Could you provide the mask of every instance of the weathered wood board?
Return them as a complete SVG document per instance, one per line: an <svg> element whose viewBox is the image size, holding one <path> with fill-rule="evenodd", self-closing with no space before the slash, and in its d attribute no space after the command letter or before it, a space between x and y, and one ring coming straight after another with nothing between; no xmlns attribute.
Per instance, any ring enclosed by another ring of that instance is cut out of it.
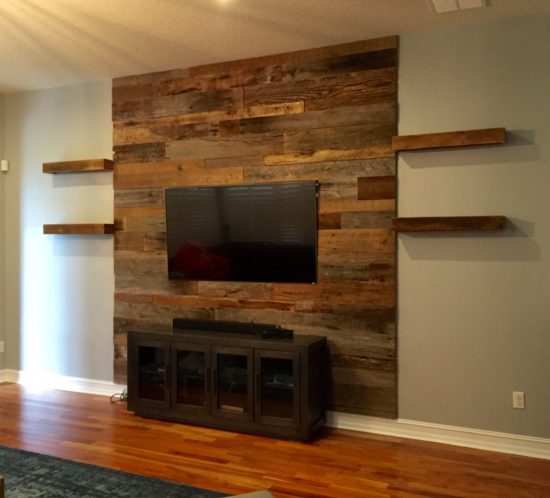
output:
<svg viewBox="0 0 550 498"><path fill-rule="evenodd" d="M115 381L125 382L126 334L129 329L168 325L177 317L274 323L293 329L295 333L326 335L331 353L329 409L386 417L397 417L396 314L396 242L391 220L396 214L396 163L391 141L397 130L397 37L389 37L335 46L117 79L113 80L113 113L115 217L115 309L114 325ZM318 224L318 284L291 284L185 281L167 279L164 188L182 186L255 184L316 179L320 185Z"/></svg>

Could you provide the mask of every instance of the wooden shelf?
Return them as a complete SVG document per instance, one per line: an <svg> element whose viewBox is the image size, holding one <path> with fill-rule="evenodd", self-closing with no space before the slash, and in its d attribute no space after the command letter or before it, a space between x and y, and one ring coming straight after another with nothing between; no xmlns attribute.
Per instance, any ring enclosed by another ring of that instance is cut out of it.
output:
<svg viewBox="0 0 550 498"><path fill-rule="evenodd" d="M92 159L88 160L67 161L57 162L53 162L43 163L43 173L59 174L66 173L79 173L86 172L107 171L113 169L113 161L108 159Z"/></svg>
<svg viewBox="0 0 550 498"><path fill-rule="evenodd" d="M393 229L397 232L442 232L465 231L497 231L505 228L507 219L503 216L454 216L452 217L400 217L392 219Z"/></svg>
<svg viewBox="0 0 550 498"><path fill-rule="evenodd" d="M114 233L114 224L45 224L43 227L43 234L72 234L95 235L111 234Z"/></svg>
<svg viewBox="0 0 550 498"><path fill-rule="evenodd" d="M427 134L395 136L392 139L392 149L395 151L418 150L426 149L447 148L467 146L504 144L506 140L506 132L505 128L492 128L488 129L469 130Z"/></svg>

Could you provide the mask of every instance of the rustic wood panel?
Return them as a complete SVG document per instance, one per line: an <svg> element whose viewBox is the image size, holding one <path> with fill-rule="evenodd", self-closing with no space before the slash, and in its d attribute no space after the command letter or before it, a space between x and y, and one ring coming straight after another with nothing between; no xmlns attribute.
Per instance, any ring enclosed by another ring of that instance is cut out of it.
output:
<svg viewBox="0 0 550 498"><path fill-rule="evenodd" d="M489 129L481 129L427 134L400 136L392 137L392 148L396 151L414 150L440 148L498 144L504 144L506 140L506 132L505 128L493 128Z"/></svg>
<svg viewBox="0 0 550 498"><path fill-rule="evenodd" d="M203 159L198 160L153 162L139 163L117 164L115 168L114 181L115 189L134 189L182 186L205 185L238 184L243 183L243 167L205 168Z"/></svg>
<svg viewBox="0 0 550 498"><path fill-rule="evenodd" d="M394 158L394 153L389 145L384 144L365 147L354 149L340 149L336 150L324 149L309 153L289 153L265 156L264 161L266 165L315 163L324 162L339 161L356 160L378 158Z"/></svg>
<svg viewBox="0 0 550 498"><path fill-rule="evenodd" d="M146 143L157 143L180 140L186 138L192 138L210 136L217 136L221 133L228 135L229 123L247 122L257 116L261 119L267 119L272 116L301 114L305 111L303 101L278 104L257 106L240 109L235 112L221 111L188 114L126 122L115 123L113 130L114 142L120 145L130 145ZM378 116L382 117L383 110L377 112L374 108L371 113L374 119ZM277 131L275 127L273 130L266 129L265 131Z"/></svg>
<svg viewBox="0 0 550 498"><path fill-rule="evenodd" d="M205 296L189 295L161 294L140 293L115 293L115 302L138 303L152 304L162 306L167 306L187 308L208 308L233 307L259 309L293 310L295 306L293 302L282 300L264 300Z"/></svg>
<svg viewBox="0 0 550 498"><path fill-rule="evenodd" d="M301 112L270 115L266 113L262 116L244 119L235 119L220 122L220 131L226 136L255 133L282 132L323 128L381 123L395 124L396 107L394 102L379 103L363 106L339 107L326 110L304 112L303 101Z"/></svg>
<svg viewBox="0 0 550 498"><path fill-rule="evenodd" d="M342 213L340 216L340 227L344 229L365 228L384 228L388 229L392 228L392 220L395 215L395 210L390 211L374 212L354 212Z"/></svg>
<svg viewBox="0 0 550 498"><path fill-rule="evenodd" d="M259 167L244 168L244 181L248 183L308 180L319 180L322 189L324 185L341 183L353 185L356 200L357 198L357 179L359 175L372 176L385 175L395 173L395 158L378 157L370 159L317 162L300 164L288 164Z"/></svg>
<svg viewBox="0 0 550 498"><path fill-rule="evenodd" d="M395 260L395 235L392 230L382 229L342 229L338 230L320 230L318 243L319 263L330 262L336 262L343 259L346 260L340 264L353 263L367 264L372 262L381 263L388 263Z"/></svg>
<svg viewBox="0 0 550 498"><path fill-rule="evenodd" d="M124 163L162 161L166 156L166 143L154 143L126 145L117 145L116 142L113 149L115 164L118 165Z"/></svg>
<svg viewBox="0 0 550 498"><path fill-rule="evenodd" d="M394 218L392 222L395 232L430 232L453 231L492 231L501 230L505 228L507 220L505 216L456 216L452 217L408 217Z"/></svg>
<svg viewBox="0 0 550 498"><path fill-rule="evenodd" d="M273 154L279 154L283 152L283 134L254 134L250 135L241 135L238 137L220 137L216 140L208 139L185 139L166 143L166 158L180 160L201 158L205 159L242 156L249 156Z"/></svg>
<svg viewBox="0 0 550 498"><path fill-rule="evenodd" d="M245 87L243 99L245 106L264 104L271 104L299 100L305 101L305 111L325 109L342 106L365 105L375 103L395 101L397 89L396 74L395 68L386 68L354 73L345 74L319 79L277 83L270 85L260 85Z"/></svg>
<svg viewBox="0 0 550 498"><path fill-rule="evenodd" d="M217 89L202 91L193 91L186 93L128 101L113 102L113 121L124 121L146 119L167 116L175 116L187 113L201 113L215 111L232 111L241 107L242 97L242 89Z"/></svg>
<svg viewBox="0 0 550 498"><path fill-rule="evenodd" d="M324 335L328 338L332 367L329 407L342 411L396 417L396 246L391 221L396 209L395 189L396 155L390 144L397 128L397 37L389 37L335 46L118 79L113 82L113 115L115 210L115 317L114 321L115 377L124 381L127 330L169 326L173 317L182 317L274 323L301 333ZM320 186L318 225L318 285L168 280L167 275L164 193L166 187L254 183L317 180Z"/></svg>
<svg viewBox="0 0 550 498"><path fill-rule="evenodd" d="M382 50L342 55L325 59L321 62L317 61L287 63L282 65L282 79L285 81L309 80L318 77L325 77L329 75L363 71L392 67L397 65L397 56L396 52L393 48Z"/></svg>
<svg viewBox="0 0 550 498"><path fill-rule="evenodd" d="M363 200L386 199L396 199L396 178L395 174L390 176L368 177L362 177L358 178L358 198Z"/></svg>
<svg viewBox="0 0 550 498"><path fill-rule="evenodd" d="M394 123L366 124L348 126L341 126L333 128L320 128L309 130L291 131L284 134L284 152L287 154L310 154L320 150L344 150L366 148L370 146L382 145L386 144L396 128Z"/></svg>

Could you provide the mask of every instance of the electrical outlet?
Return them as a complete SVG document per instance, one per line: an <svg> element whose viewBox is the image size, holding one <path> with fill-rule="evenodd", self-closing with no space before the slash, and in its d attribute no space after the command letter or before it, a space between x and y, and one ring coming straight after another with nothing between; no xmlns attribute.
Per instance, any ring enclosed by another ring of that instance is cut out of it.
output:
<svg viewBox="0 0 550 498"><path fill-rule="evenodd" d="M524 409L525 407L525 393L520 391L513 391L513 408L518 409Z"/></svg>
<svg viewBox="0 0 550 498"><path fill-rule="evenodd" d="M0 341L0 353L4 353L5 349L5 346L4 341Z"/></svg>

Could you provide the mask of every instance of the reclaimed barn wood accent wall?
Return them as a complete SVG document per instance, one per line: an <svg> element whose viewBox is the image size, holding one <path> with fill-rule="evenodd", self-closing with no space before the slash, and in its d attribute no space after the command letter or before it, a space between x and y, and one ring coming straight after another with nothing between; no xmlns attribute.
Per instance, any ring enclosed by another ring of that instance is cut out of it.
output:
<svg viewBox="0 0 550 498"><path fill-rule="evenodd" d="M390 140L396 133L397 79L397 40L396 36L330 47L144 75L114 79L113 88L115 217L115 266L116 284L114 330L116 380L124 383L126 332L132 328L146 329L153 325L169 325L173 317L249 321L279 324L298 333L327 335L330 351L330 410L388 417L396 417L396 242L390 219L395 215L396 163ZM318 285L171 281L167 277L164 187L264 183L298 180L319 180Z"/></svg>

